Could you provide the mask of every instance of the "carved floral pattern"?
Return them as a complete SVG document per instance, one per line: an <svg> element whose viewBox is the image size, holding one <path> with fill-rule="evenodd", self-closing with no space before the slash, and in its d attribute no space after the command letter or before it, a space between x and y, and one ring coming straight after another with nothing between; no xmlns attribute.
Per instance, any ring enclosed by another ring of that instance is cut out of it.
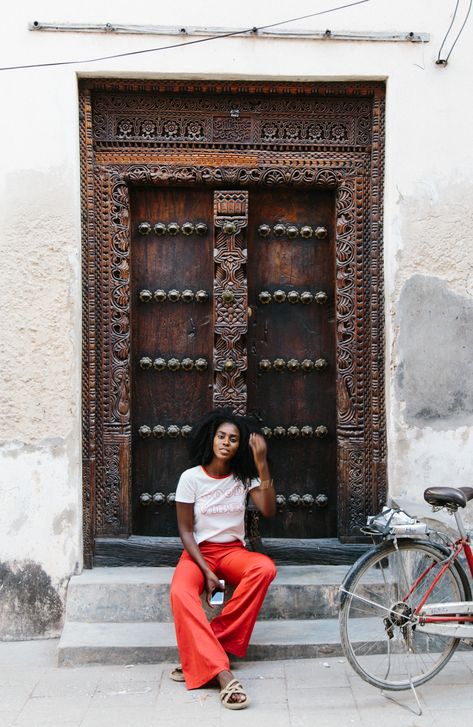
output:
<svg viewBox="0 0 473 727"><path fill-rule="evenodd" d="M355 202L353 183L349 180L345 180L338 189L337 200L337 235L336 254L337 258L336 275L337 341L337 360L339 377L337 383L337 390L340 404L338 425L340 431L347 427L350 431L360 423L357 419L357 407L355 385L357 378L357 373L362 374L361 370L355 371L356 352L355 345L355 291L356 255Z"/></svg>
<svg viewBox="0 0 473 727"><path fill-rule="evenodd" d="M246 386L244 373L247 368L247 355L244 337L247 332L247 288L245 276L245 269L247 254L244 235L248 222L248 191L215 191L214 196L214 220L215 230L214 253L215 272L214 285L214 333L215 337L214 360L215 371L214 400L214 407L229 407L239 414L246 413ZM230 290L236 298L231 304L225 303L222 298L223 290ZM224 226L231 222L235 229L232 233L226 232ZM225 370L225 364L228 360L232 362L234 368L229 371Z"/></svg>
<svg viewBox="0 0 473 727"><path fill-rule="evenodd" d="M118 115L112 120L111 129L107 132L114 139L118 141L141 141L146 142L150 141L157 142L171 141L188 142L212 142L212 125L210 119L203 117L184 117L177 118L164 115L157 117L144 115L123 117ZM103 138L103 124L99 122L98 129L98 137Z"/></svg>
<svg viewBox="0 0 473 727"><path fill-rule="evenodd" d="M350 523L351 532L359 532L359 528L366 524L366 504L365 479L367 474L364 467L365 449L363 438L360 437L356 438L347 438L340 442L339 447L339 471L347 476L349 481L349 486L347 490L347 497L341 505L341 515L348 519Z"/></svg>
<svg viewBox="0 0 473 727"><path fill-rule="evenodd" d="M256 121L255 126L255 141L275 143L297 143L298 145L310 143L325 144L356 143L355 124L353 119L347 119L343 124L339 119L335 121L318 121L314 118L304 121L284 119L273 119L269 121Z"/></svg>
<svg viewBox="0 0 473 727"><path fill-rule="evenodd" d="M169 140L182 143L203 142L213 143L218 142L245 144L294 144L298 145L317 144L331 145L344 144L370 144L370 127L366 120L357 126L353 118L326 120L320 120L315 117L295 121L292 116L267 119L239 119L215 117L212 121L204 116L189 118L170 119L166 116L148 117L143 115L123 117L117 115L111 130L107 135L110 141L152 141L157 142ZM96 140L103 138L104 134L102 116L100 114L96 129Z"/></svg>
<svg viewBox="0 0 473 727"><path fill-rule="evenodd" d="M115 529L120 520L119 516L120 490L121 481L120 472L120 448L118 443L111 443L106 445L104 449L105 472L105 479L107 483L106 495L104 499L103 513L103 517L105 528Z"/></svg>
<svg viewBox="0 0 473 727"><path fill-rule="evenodd" d="M369 145L371 140L371 103L365 98L325 97L287 97L269 98L262 95L250 97L221 94L217 97L207 95L179 96L175 93L147 94L119 94L102 92L95 95L93 123L95 141L119 141L163 142L169 139L177 143L218 142L255 145L280 144ZM236 107L239 117L235 118L231 115Z"/></svg>
<svg viewBox="0 0 473 727"><path fill-rule="evenodd" d="M251 139L251 119L236 119L229 117L231 118L214 118L213 127L213 140L216 141L249 142Z"/></svg>

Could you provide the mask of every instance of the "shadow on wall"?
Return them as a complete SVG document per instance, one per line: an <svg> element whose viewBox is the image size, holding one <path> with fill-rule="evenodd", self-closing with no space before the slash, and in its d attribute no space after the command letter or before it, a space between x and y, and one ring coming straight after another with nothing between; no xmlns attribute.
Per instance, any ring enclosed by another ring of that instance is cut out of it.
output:
<svg viewBox="0 0 473 727"><path fill-rule="evenodd" d="M63 604L59 594L52 584L51 579L38 563L30 561L7 563L0 561L0 640L8 641L28 639L56 635L62 624Z"/></svg>

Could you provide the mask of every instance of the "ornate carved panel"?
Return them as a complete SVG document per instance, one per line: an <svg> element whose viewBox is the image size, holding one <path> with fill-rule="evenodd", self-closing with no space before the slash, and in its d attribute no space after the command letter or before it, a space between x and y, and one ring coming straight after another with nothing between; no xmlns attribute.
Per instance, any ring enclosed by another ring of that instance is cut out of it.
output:
<svg viewBox="0 0 473 727"><path fill-rule="evenodd" d="M248 191L239 191L214 192L214 221L215 229L214 258L215 268L214 291L215 351L214 359L215 379L213 402L215 407L228 407L241 414L246 413L246 384L244 374L247 368L247 356L244 336L247 331L247 289L245 277L246 255L246 247L244 235L248 222Z"/></svg>
<svg viewBox="0 0 473 727"><path fill-rule="evenodd" d="M108 81L88 80L81 83L81 143L82 147L84 331L84 529L86 562L90 564L94 535L126 535L129 531L130 475L130 416L129 187L133 185L203 185L234 190L244 209L245 190L254 186L331 188L336 190L336 277L339 536L357 535L356 526L384 499L386 483L385 443L382 249L381 245L384 120L384 84L326 84ZM243 385L238 377L247 359L238 331L244 331L246 303L238 297L238 277L244 274L243 246L244 212L238 219L239 233L223 234L224 200L216 191L216 301L230 279L234 285L236 305L222 309L217 301L216 359L219 366L234 355L237 369L222 373L214 403L232 403L232 391Z"/></svg>
<svg viewBox="0 0 473 727"><path fill-rule="evenodd" d="M183 90L177 94L162 93L150 94L121 94L98 92L94 95L93 133L96 143L100 145L128 142L138 142L146 144L199 145L225 144L226 148L235 145L256 145L263 147L330 145L368 146L371 140L371 100L359 98L299 98L280 96L273 98L260 94L249 96L191 94Z"/></svg>

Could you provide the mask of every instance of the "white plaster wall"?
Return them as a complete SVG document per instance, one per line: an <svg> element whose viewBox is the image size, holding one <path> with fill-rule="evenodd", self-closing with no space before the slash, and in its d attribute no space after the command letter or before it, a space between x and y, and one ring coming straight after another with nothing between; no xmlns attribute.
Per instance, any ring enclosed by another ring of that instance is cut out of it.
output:
<svg viewBox="0 0 473 727"><path fill-rule="evenodd" d="M3 112L1 116L2 160L0 207L0 236L3 260L0 289L3 343L0 355L1 398L0 439L0 562L4 564L0 627L0 638L24 638L36 635L55 635L58 627L58 603L50 603L56 592L63 601L68 576L82 568L80 438L80 355L81 319L78 151L77 126L77 86L73 73L43 74L41 80L33 74L1 74ZM4 40L4 59L12 55L5 50L10 44ZM33 604L28 614L26 602ZM14 39L14 22L10 31Z"/></svg>
<svg viewBox="0 0 473 727"><path fill-rule="evenodd" d="M414 427L405 420L405 402L399 400L393 378L399 361L397 307L403 286L416 272L439 279L464 298L473 297L473 246L471 238L473 201L473 146L471 142L472 97L471 93L473 17L467 25L446 69L433 63L455 4L438 0L398 1L373 0L363 5L285 26L321 30L423 31L431 34L431 42L423 44L229 38L161 52L66 66L0 72L3 106L0 235L3 250L2 281L3 346L0 351L0 372L2 377L0 549L1 559L9 561L31 559L38 561L57 584L81 566L80 373L81 299L80 276L80 202L78 143L77 77L87 75L118 77L173 77L312 80L387 79L385 219L386 346L387 396L390 492L398 497L406 493L418 500L426 484L473 482L470 436L472 423L435 432L431 426ZM151 3L146 0L68 3L46 0L39 4L31 1L11 5L1 27L0 66L90 58L175 43L176 37L29 32L28 22L43 21L253 27L336 6L334 0L303 1L290 5L280 0L232 3L210 2ZM468 2L459 3L464 13Z"/></svg>

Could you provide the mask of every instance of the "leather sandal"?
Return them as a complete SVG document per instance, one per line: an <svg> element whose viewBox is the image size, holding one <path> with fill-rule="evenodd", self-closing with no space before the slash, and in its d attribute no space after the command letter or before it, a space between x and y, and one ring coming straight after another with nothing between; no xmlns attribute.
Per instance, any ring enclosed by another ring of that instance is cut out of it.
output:
<svg viewBox="0 0 473 727"><path fill-rule="evenodd" d="M219 696L223 706L229 709L236 710L244 709L249 706L250 700L246 692L238 679L232 679L220 692ZM246 698L242 701L231 701L232 696L236 694L241 694Z"/></svg>
<svg viewBox="0 0 473 727"><path fill-rule="evenodd" d="M173 669L172 670L169 675L170 679L177 682L184 682L185 680L182 667L180 664Z"/></svg>

